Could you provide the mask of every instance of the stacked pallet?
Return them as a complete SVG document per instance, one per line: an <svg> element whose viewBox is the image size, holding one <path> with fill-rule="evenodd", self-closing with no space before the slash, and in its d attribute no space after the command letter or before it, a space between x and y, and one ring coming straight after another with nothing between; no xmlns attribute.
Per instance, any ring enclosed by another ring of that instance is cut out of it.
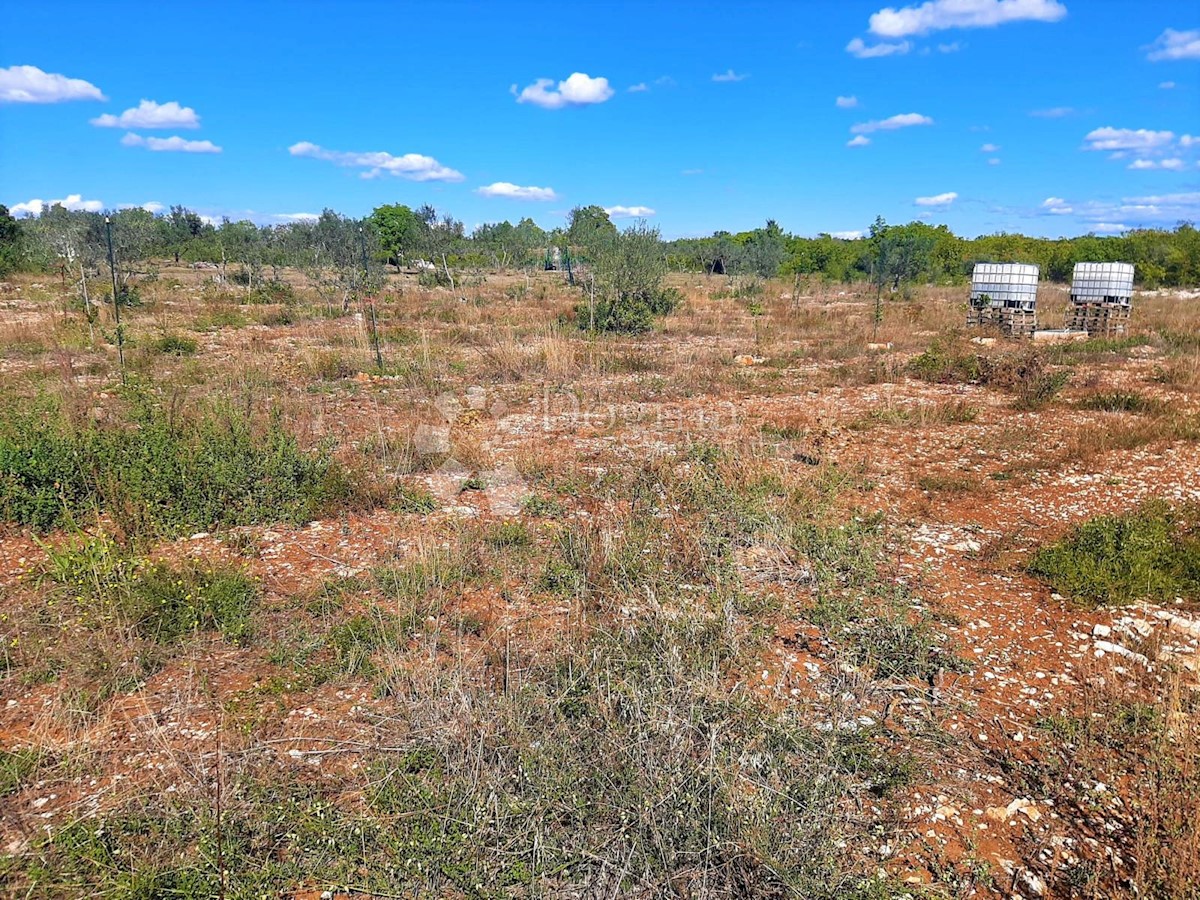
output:
<svg viewBox="0 0 1200 900"><path fill-rule="evenodd" d="M991 328L1010 336L1030 336L1037 329L1036 304L1039 270L1037 266L1016 264L976 263L973 270L967 323L969 327Z"/></svg>
<svg viewBox="0 0 1200 900"><path fill-rule="evenodd" d="M1118 337L1127 334L1131 311L1129 306L1117 303L1100 303L1073 303L1067 314L1067 329L1085 331L1091 336Z"/></svg>
<svg viewBox="0 0 1200 900"><path fill-rule="evenodd" d="M989 328L1010 336L1023 337L1031 336L1037 327L1036 310L1011 307L994 307L989 305L981 307L971 306L968 311L967 323L968 327Z"/></svg>
<svg viewBox="0 0 1200 900"><path fill-rule="evenodd" d="M1092 263L1083 262L1075 264L1070 296L1071 304L1067 314L1067 328L1089 332L1089 336L1111 337L1124 335L1128 329L1133 288L1134 266L1126 263Z"/></svg>

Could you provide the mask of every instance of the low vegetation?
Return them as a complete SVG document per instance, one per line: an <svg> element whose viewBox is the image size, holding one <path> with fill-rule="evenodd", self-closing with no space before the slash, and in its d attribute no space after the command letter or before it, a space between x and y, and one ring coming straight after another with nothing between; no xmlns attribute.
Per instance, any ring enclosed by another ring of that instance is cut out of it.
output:
<svg viewBox="0 0 1200 900"><path fill-rule="evenodd" d="M1200 508L1193 505L1174 508L1155 501L1128 515L1096 517L1075 528L1063 540L1039 550L1029 564L1029 570L1065 596L1088 605L1122 605L1142 600L1170 603L1178 599L1200 601Z"/></svg>
<svg viewBox="0 0 1200 900"><path fill-rule="evenodd" d="M112 517L128 534L169 535L219 526L276 521L301 523L350 499L356 488L349 473L324 450L303 451L278 416L268 415L264 422L219 402L193 412L169 411L151 396L132 396L126 422L77 421L49 399L28 410L11 405L0 421L0 519L44 530L104 514Z"/></svg>

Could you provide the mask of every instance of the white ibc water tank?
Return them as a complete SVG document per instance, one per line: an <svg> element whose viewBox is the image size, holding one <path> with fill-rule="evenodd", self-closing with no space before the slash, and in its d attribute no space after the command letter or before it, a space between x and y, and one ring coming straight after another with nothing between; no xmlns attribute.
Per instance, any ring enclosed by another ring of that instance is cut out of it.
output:
<svg viewBox="0 0 1200 900"><path fill-rule="evenodd" d="M977 308L987 306L999 308L1012 308L1031 311L1035 309L1039 272L1038 266L1023 264L976 263L973 269L970 302Z"/></svg>
<svg viewBox="0 0 1200 900"><path fill-rule="evenodd" d="M1133 291L1134 265L1126 263L1105 263L1081 262L1074 265L1071 293L1072 301L1078 303L1117 303L1126 306L1130 305Z"/></svg>

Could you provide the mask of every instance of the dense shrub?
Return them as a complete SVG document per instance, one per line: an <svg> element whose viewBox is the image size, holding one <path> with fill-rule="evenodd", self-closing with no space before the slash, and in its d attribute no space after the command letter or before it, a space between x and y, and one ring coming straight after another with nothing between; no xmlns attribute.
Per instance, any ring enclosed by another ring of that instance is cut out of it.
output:
<svg viewBox="0 0 1200 900"><path fill-rule="evenodd" d="M11 409L0 420L0 519L44 530L102 511L130 534L171 534L190 529L269 522L304 522L352 494L353 486L347 472L324 451L306 453L276 414L261 424L225 405L214 405L193 416L170 416L154 401L141 400L133 406L131 423L106 426L74 423L51 405L30 411Z"/></svg>
<svg viewBox="0 0 1200 900"><path fill-rule="evenodd" d="M1070 373L1064 370L1053 371L1050 367L1050 360L1045 353L1035 349L993 357L988 357L936 340L930 348L909 362L908 371L914 378L933 383L975 383L1003 389L1014 395L1014 406L1020 409L1031 409L1039 407L1055 397L1069 381Z"/></svg>
<svg viewBox="0 0 1200 900"><path fill-rule="evenodd" d="M172 334L168 334L159 338L152 343L151 348L154 352L165 355L180 356L187 356L194 355L199 347L197 341L188 337Z"/></svg>
<svg viewBox="0 0 1200 900"><path fill-rule="evenodd" d="M651 329L654 317L670 313L683 298L677 289L662 287L662 281L666 272L666 264L658 231L643 225L636 225L622 233L604 233L589 250L592 268L589 278L579 280L585 296L576 307L576 320L584 330L626 333L639 333Z"/></svg>
<svg viewBox="0 0 1200 900"><path fill-rule="evenodd" d="M1127 515L1098 517L1080 525L1061 541L1038 550L1029 565L1029 571L1049 584L1059 593L1092 606L1108 604L1120 605L1142 600L1169 602L1178 597L1200 600L1200 507L1190 506L1174 509L1161 502L1152 502Z"/></svg>

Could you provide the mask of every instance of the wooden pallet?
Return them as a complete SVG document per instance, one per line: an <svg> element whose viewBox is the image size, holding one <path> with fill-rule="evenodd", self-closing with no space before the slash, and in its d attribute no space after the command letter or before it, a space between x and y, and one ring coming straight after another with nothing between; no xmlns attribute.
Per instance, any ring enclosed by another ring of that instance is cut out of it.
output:
<svg viewBox="0 0 1200 900"><path fill-rule="evenodd" d="M1066 318L1068 328L1072 330L1086 331L1090 336L1095 335L1107 337L1121 336L1127 333L1130 316L1130 309L1128 305L1109 303L1074 303L1068 310Z"/></svg>
<svg viewBox="0 0 1200 900"><path fill-rule="evenodd" d="M1023 310L1014 308L985 306L981 308L971 306L968 311L967 322L968 327L990 328L1008 336L1023 337L1031 336L1037 327L1036 310Z"/></svg>

